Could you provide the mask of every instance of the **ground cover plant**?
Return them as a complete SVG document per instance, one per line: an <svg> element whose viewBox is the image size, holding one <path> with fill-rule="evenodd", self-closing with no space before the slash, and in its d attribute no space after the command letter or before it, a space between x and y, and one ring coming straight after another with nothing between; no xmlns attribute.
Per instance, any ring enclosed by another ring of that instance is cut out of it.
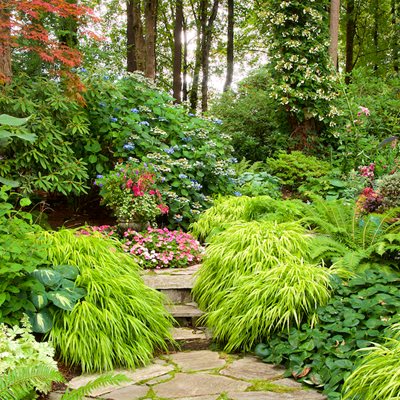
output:
<svg viewBox="0 0 400 400"><path fill-rule="evenodd" d="M277 334L269 339L265 344L257 346L256 353L266 362L270 363L283 364L288 368L285 375L292 375L304 382L322 389L329 399L340 399L341 386L354 368L355 363L360 354L355 351L370 346L374 342L383 342L386 334L385 330L398 320L400 276L394 273L390 274L377 270L364 272L348 281L341 281L336 278L334 285L334 294L326 305L318 308L317 313L318 324L314 326L308 323ZM358 391L354 386L353 393Z"/></svg>
<svg viewBox="0 0 400 400"><path fill-rule="evenodd" d="M81 235L72 230L62 230L57 232L43 232L37 239L46 246L49 260L56 264L77 266L80 274L76 280L76 285L86 290L87 295L70 311L58 310L54 315L53 327L49 334L49 339L59 354L61 360L68 365L80 365L83 371L107 371L119 366L131 368L148 363L151 359L154 351L167 348L166 340L171 338L169 330L172 325L172 319L163 306L163 296L156 291L147 287L139 276L139 267L133 258L123 252L118 241L103 236Z"/></svg>

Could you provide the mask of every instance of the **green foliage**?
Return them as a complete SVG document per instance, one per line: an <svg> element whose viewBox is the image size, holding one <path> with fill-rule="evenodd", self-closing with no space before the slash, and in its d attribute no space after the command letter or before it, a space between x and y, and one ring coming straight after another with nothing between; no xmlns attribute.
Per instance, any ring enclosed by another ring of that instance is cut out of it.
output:
<svg viewBox="0 0 400 400"><path fill-rule="evenodd" d="M15 139L6 149L3 154L4 158L0 167L0 175L18 179L21 183L21 189L29 193L35 190L77 194L85 192L88 178L86 165L74 152L74 145L80 146L81 137L88 134L88 121L83 107L76 100L69 98L63 90L62 83L43 78L31 78L22 75L14 78L12 83L4 87L0 94L0 111L20 117L27 115L31 115L26 124L26 129L32 134L36 135L37 140L32 143Z"/></svg>
<svg viewBox="0 0 400 400"><path fill-rule="evenodd" d="M239 176L236 180L238 190L241 195L252 196L258 196L267 195L273 198L281 198L280 183L279 179L275 177L264 171L252 173L253 172L245 172Z"/></svg>
<svg viewBox="0 0 400 400"><path fill-rule="evenodd" d="M382 178L379 182L378 186L380 194L383 196L383 207L387 209L389 208L400 207L400 172L391 175L387 175Z"/></svg>
<svg viewBox="0 0 400 400"><path fill-rule="evenodd" d="M223 120L221 131L229 133L232 137L232 144L235 150L235 156L239 158L245 158L252 161L263 161L266 157L274 155L278 150L288 147L290 129L285 114L282 110L278 110L279 106L278 101L271 96L271 77L267 67L262 67L251 74L238 84L238 89L234 92L226 92L213 104L211 112Z"/></svg>
<svg viewBox="0 0 400 400"><path fill-rule="evenodd" d="M253 221L233 224L224 231L213 237L207 249L205 258L201 268L198 273L196 282L193 291L194 296L200 307L205 310L216 310L223 302L228 292L237 285L237 280L243 276L251 276L258 271L264 271L289 261L294 258L297 260L306 257L309 239L305 236L306 230L297 222L278 223L274 221Z"/></svg>
<svg viewBox="0 0 400 400"><path fill-rule="evenodd" d="M71 312L59 310L54 314L54 325L49 335L50 341L59 353L62 360L69 365L81 365L83 371L103 371L110 370L118 366L131 368L148 363L156 349L166 349L166 340L170 338L171 318L163 306L163 296L156 291L145 286L139 274L139 267L131 256L123 252L119 242L99 235L85 236L69 230L64 230L57 232L43 232L37 239L46 246L48 258L55 265L72 265L78 267L80 274L76 281L76 285L86 290L87 294L83 300L75 305Z"/></svg>
<svg viewBox="0 0 400 400"><path fill-rule="evenodd" d="M67 311L72 311L77 301L86 295L86 291L75 286L75 281L79 274L79 270L76 267L67 265L58 265L51 268L42 268L34 270L32 274L43 286L43 290L37 291L33 291L30 298L36 309L35 312L27 312L31 322L34 332L47 333L53 326L52 322L54 310L58 308Z"/></svg>
<svg viewBox="0 0 400 400"><path fill-rule="evenodd" d="M291 201L287 201L275 200L268 196L259 196L252 198L245 196L239 197L232 197L220 198L214 202L214 206L205 211L197 221L191 225L192 233L201 240L205 241L227 228L233 223L240 221L264 220L285 221L290 221L302 218L304 205L299 201L295 200Z"/></svg>
<svg viewBox="0 0 400 400"><path fill-rule="evenodd" d="M387 338L383 344L375 344L372 348L363 350L367 353L362 358L356 369L346 380L343 387L343 400L369 400L378 399L385 400L394 399L399 396L400 390L400 382L398 378L399 364L399 359L398 355L400 350L399 329L399 325L395 324L389 331L392 337Z"/></svg>
<svg viewBox="0 0 400 400"><path fill-rule="evenodd" d="M265 344L257 347L256 352L265 362L279 364L283 364L288 368L287 375L294 375L306 383L322 388L330 400L340 400L340 389L343 382L350 374L357 358L356 350L370 345L370 341L382 341L385 329L398 319L397 311L400 305L400 279L398 275L386 274L378 270L365 272L347 282L337 281L335 285L335 294L325 306L319 308L317 312L319 323L314 327L307 323L298 328L293 328L288 332L279 333Z"/></svg>
<svg viewBox="0 0 400 400"><path fill-rule="evenodd" d="M322 161L313 156L308 156L298 151L294 151L291 153L286 153L282 152L275 158L268 158L266 162L269 171L280 179L282 184L291 190L295 190L310 179L320 177L327 174L331 168L330 164L324 161Z"/></svg>
<svg viewBox="0 0 400 400"><path fill-rule="evenodd" d="M31 333L31 327L26 316L22 320L22 326L9 327L0 323L0 347L2 354L0 361L0 399L10 398L3 391L18 393L18 389L27 393L35 389L46 392L51 388L51 380L57 380L57 363L53 360L54 350L47 342L41 343L36 342L35 338ZM19 384L22 381L26 381L24 385ZM29 365L29 371L24 369ZM14 388L13 385L19 386ZM22 398L18 396L15 397Z"/></svg>
<svg viewBox="0 0 400 400"><path fill-rule="evenodd" d="M42 285L32 276L32 272L37 268L47 263L45 247L37 243L34 234L42 229L39 226L32 224L32 216L27 213L13 209L13 205L9 202L9 194L6 186L0 187L0 321L10 324L16 324L21 318L23 313L30 311L34 312L35 308L30 299L30 292L35 291L42 290ZM27 198L21 198L19 204L25 206L31 204Z"/></svg>
<svg viewBox="0 0 400 400"><path fill-rule="evenodd" d="M302 322L310 320L312 325L315 321L315 312L318 306L325 305L329 299L330 275L328 270L322 267L309 264L290 255L285 256L275 255L280 261L271 262L276 266L263 271L261 266L241 276L236 276L234 283L228 276L228 290L222 291L223 298L215 309L206 315L208 326L212 328L214 340L224 344L224 351L244 350L248 351L265 338L270 337L272 333L287 330L294 325L299 327ZM255 248L247 247L251 252L255 252ZM227 267L219 265L220 269ZM270 249L272 254L277 253Z"/></svg>

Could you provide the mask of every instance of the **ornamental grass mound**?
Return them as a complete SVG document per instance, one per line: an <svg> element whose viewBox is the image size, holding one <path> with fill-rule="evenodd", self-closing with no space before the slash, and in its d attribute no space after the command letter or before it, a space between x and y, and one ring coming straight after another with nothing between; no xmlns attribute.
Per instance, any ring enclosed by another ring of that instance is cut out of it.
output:
<svg viewBox="0 0 400 400"><path fill-rule="evenodd" d="M330 274L328 269L291 258L286 261L268 270L254 272L250 275L240 277L220 302L218 308L206 314L207 324L212 329L214 339L224 345L224 350L230 352L236 350L250 351L262 340L269 337L272 332L287 330L294 325L298 327L303 321L315 321L315 313L318 307L326 304L330 297Z"/></svg>
<svg viewBox="0 0 400 400"><path fill-rule="evenodd" d="M309 245L310 238L306 236L307 230L298 222L279 223L275 221L254 221L238 223L233 225L213 238L207 249L204 261L198 273L196 283L193 289L194 298L202 309L208 311L216 310L224 300L227 293L235 287L239 278L272 268L294 259L306 258Z"/></svg>
<svg viewBox="0 0 400 400"><path fill-rule="evenodd" d="M400 324L395 324L391 331L393 337L387 338L385 344L375 344L372 348L364 349L367 353L361 360L357 367L348 378L345 382L343 388L343 400L390 400L400 398Z"/></svg>
<svg viewBox="0 0 400 400"><path fill-rule="evenodd" d="M68 365L80 365L84 372L105 371L118 367L133 368L148 363L156 350L167 348L166 340L172 339L169 331L172 326L172 319L163 306L163 295L146 286L139 275L139 267L132 257L124 253L119 242L99 235L79 235L76 231L63 230L56 232L41 232L39 239L46 244L49 261L56 265L70 265L78 267L80 274L76 280L76 285L85 289L88 293L81 302L77 303L71 312L57 311L54 315L54 326L49 335L49 339L59 354L62 361Z"/></svg>

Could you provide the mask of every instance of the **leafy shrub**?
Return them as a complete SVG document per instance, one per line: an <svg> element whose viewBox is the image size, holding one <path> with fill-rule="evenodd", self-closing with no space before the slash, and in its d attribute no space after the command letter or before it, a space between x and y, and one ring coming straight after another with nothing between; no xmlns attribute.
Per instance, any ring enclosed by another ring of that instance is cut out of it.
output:
<svg viewBox="0 0 400 400"><path fill-rule="evenodd" d="M104 176L97 175L96 185L100 186L100 195L102 198L102 203L112 208L119 222L126 221L135 221L144 223L149 222L153 222L158 215L168 213L169 209L166 205L162 203L162 199L155 171L146 164L137 164L130 161L122 164L117 164L113 171Z"/></svg>
<svg viewBox="0 0 400 400"><path fill-rule="evenodd" d="M32 224L32 217L30 214L15 210L10 202L9 194L6 186L0 187L0 321L12 325L18 323L21 319L23 313L30 311L34 312L35 308L30 298L31 291L38 291L43 289L42 285L32 276L33 271L39 267L47 263L45 247L37 243L35 237L34 233L42 230L39 226ZM30 204L29 199L23 198L18 201L21 206L26 206Z"/></svg>
<svg viewBox="0 0 400 400"><path fill-rule="evenodd" d="M378 186L380 194L383 198L382 202L385 209L389 208L400 207L400 172L391 175L387 175L382 178L379 182Z"/></svg>
<svg viewBox="0 0 400 400"><path fill-rule="evenodd" d="M2 384L13 371L19 368L28 366L33 367L43 367L48 369L51 379L46 380L42 379L33 379L34 375L29 376L31 380L28 393L35 389L44 392L50 391L51 385L51 381L58 372L56 363L53 359L54 353L54 349L47 343L37 343L31 332L31 327L26 316L21 320L21 327L18 326L10 327L0 323L0 347L1 351L0 368L0 398L4 399Z"/></svg>
<svg viewBox="0 0 400 400"><path fill-rule="evenodd" d="M288 369L286 374L295 376L302 381L318 387L322 387L329 400L336 400L340 399L341 386L352 370L358 354L354 351L371 345L370 341L381 341L385 335L384 330L399 318L397 312L400 302L400 275L386 274L380 271L367 271L346 282L335 281L335 294L325 306L319 308L317 312L318 324L314 327L307 323L298 328L293 328L288 332L280 332L263 345L257 347L256 352L265 362L285 365Z"/></svg>
<svg viewBox="0 0 400 400"><path fill-rule="evenodd" d="M141 233L131 230L125 231L123 235L125 239L123 243L123 247L126 251L135 256L139 264L145 268L155 269L164 268L181 268L198 263L201 259L202 249L199 243L190 234L179 231L171 231L166 228L162 229L156 229L148 227L147 232Z"/></svg>
<svg viewBox="0 0 400 400"><path fill-rule="evenodd" d="M303 215L303 210L304 206L299 200L277 200L267 196L257 196L252 198L245 196L237 197L222 197L215 201L213 207L205 211L196 222L191 225L191 230L194 235L203 241L211 239L215 235L224 230L233 223L241 221L266 220L271 220L281 222L296 220L300 219Z"/></svg>
<svg viewBox="0 0 400 400"><path fill-rule="evenodd" d="M26 129L37 137L37 140L31 143L20 140L13 140L4 152L0 170L0 175L19 180L21 184L21 189L28 193L37 190L66 193L84 193L87 188L88 178L86 163L75 153L74 146L80 147L83 137L89 136L88 121L85 109L75 100L67 96L63 90L62 83L43 78L33 78L22 75L13 79L12 83L4 87L0 94L0 111L20 117L31 115L26 124Z"/></svg>
<svg viewBox="0 0 400 400"><path fill-rule="evenodd" d="M400 382L397 378L397 372L399 368L399 360L398 355L400 350L399 329L398 323L390 329L392 337L386 339L383 344L376 344L371 348L364 350L367 352L362 358L356 369L346 380L343 387L343 400L349 399L370 400L377 399L386 400L393 399L399 396L400 390Z"/></svg>
<svg viewBox="0 0 400 400"><path fill-rule="evenodd" d="M51 342L59 353L62 360L69 365L81 365L83 371L101 371L110 370L117 366L131 368L148 363L156 349L166 349L166 340L171 338L169 330L172 325L171 318L163 306L163 295L146 286L139 275L139 268L133 258L123 252L119 242L100 235L96 236L76 235L75 231L63 230L56 232L43 232L38 239L46 246L49 260L54 264L64 265L66 264L78 267L80 274L75 284L87 291L85 298L75 306L71 312L59 310L54 314L54 325L49 335Z"/></svg>
<svg viewBox="0 0 400 400"><path fill-rule="evenodd" d="M268 158L266 162L269 171L280 179L282 184L291 190L295 190L297 189L308 180L312 178L317 178L327 174L330 171L331 167L329 163L320 160L313 156L308 156L299 151L294 151L291 153L280 152L276 158Z"/></svg>
<svg viewBox="0 0 400 400"><path fill-rule="evenodd" d="M259 271L267 270L294 259L305 258L308 248L308 239L305 235L306 231L298 222L278 223L274 221L253 221L234 224L213 238L207 248L205 258L199 271L193 291L195 299L201 308L208 311L218 309L223 302L228 292L237 285L238 278L254 274Z"/></svg>
<svg viewBox="0 0 400 400"><path fill-rule="evenodd" d="M232 145L238 158L245 158L252 161L263 161L266 157L274 155L278 150L288 147L290 128L285 113L278 109L278 102L271 97L271 78L267 68L263 67L254 72L239 83L237 91L224 93L212 106L211 112L223 120L220 131L229 133L232 137Z"/></svg>
<svg viewBox="0 0 400 400"><path fill-rule="evenodd" d="M293 257L287 256L285 260L279 257L280 261L275 261L275 266L268 270L262 270L260 267L251 273L247 272L244 276L238 277L228 290L223 291L224 296L216 308L206 315L207 325L212 328L214 340L224 343L224 350L228 351L239 350L249 351L263 339L270 337L272 333L287 330L295 324L298 328L302 322L310 320L314 323L316 319L315 312L318 306L325 305L329 299L330 275L328 270L322 267L309 264Z"/></svg>
<svg viewBox="0 0 400 400"><path fill-rule="evenodd" d="M280 188L279 179L271 175L266 172L258 172L254 173L250 172L245 172L236 179L236 183L238 188L238 192L242 195L251 196L256 196L267 195L273 198L281 198L281 193Z"/></svg>

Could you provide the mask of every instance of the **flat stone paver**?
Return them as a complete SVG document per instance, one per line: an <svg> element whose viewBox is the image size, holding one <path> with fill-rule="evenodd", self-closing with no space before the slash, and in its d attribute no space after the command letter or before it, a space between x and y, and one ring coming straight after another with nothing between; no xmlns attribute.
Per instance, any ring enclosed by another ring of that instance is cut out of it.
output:
<svg viewBox="0 0 400 400"><path fill-rule="evenodd" d="M246 382L232 379L227 377L219 376L203 373L191 374L177 373L173 379L167 382L154 386L153 389L158 396L167 399L199 396L206 395L219 394L230 391L232 392L243 391L252 385Z"/></svg>
<svg viewBox="0 0 400 400"><path fill-rule="evenodd" d="M200 351L182 352L170 355L170 359L180 367L183 372L192 371L197 371L214 369L223 367L226 363L224 359L219 358L219 353L206 350L202 350Z"/></svg>
<svg viewBox="0 0 400 400"><path fill-rule="evenodd" d="M239 379L256 380L256 379L267 380L271 380L278 379L283 377L284 370L282 368L268 364L263 362L257 358L252 356L248 356L242 359L236 360L226 368L221 371L221 374Z"/></svg>
<svg viewBox="0 0 400 400"><path fill-rule="evenodd" d="M149 387L140 385L131 385L126 387L118 389L104 395L103 396L104 399L111 400L132 400L137 399L143 397L148 393L149 389Z"/></svg>
<svg viewBox="0 0 400 400"><path fill-rule="evenodd" d="M243 392L227 393L228 397L233 400L322 400L326 399L326 397L318 393L310 391L306 391L302 390L302 391L293 392L289 393L265 392L261 391L247 392Z"/></svg>
<svg viewBox="0 0 400 400"><path fill-rule="evenodd" d="M281 378L283 379L276 380L272 382L273 384L281 386L285 386L291 388L298 389L302 389L303 387L303 385L299 382L298 382L293 379L285 378Z"/></svg>

